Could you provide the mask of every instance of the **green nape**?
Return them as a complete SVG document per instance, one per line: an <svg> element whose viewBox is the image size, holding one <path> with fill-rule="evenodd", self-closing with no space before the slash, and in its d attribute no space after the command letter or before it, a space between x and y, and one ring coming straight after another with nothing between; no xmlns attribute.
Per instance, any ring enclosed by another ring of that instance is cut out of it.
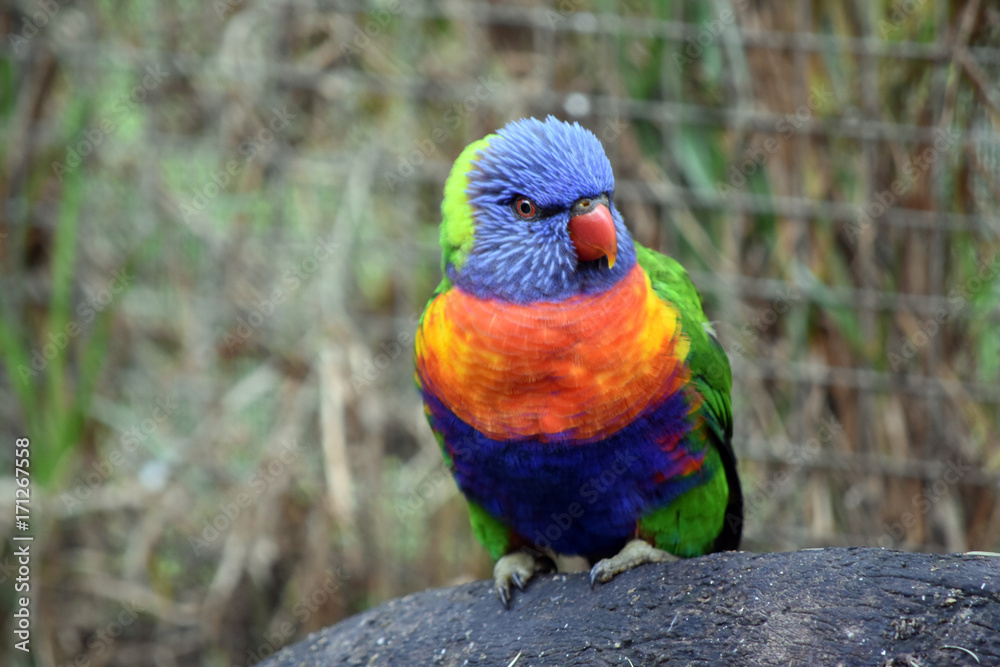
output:
<svg viewBox="0 0 1000 667"><path fill-rule="evenodd" d="M718 439L725 442L731 432L732 415L730 398L732 382L731 368L726 353L718 341L705 330L705 325L709 324L703 310L700 295L684 268L674 259L636 243L637 259L639 264L649 277L655 293L662 299L675 305L680 315L683 333L689 338L691 345L688 362L692 375L692 381L706 400L708 421Z"/></svg>
<svg viewBox="0 0 1000 667"><path fill-rule="evenodd" d="M468 145L456 160L446 181L442 206L442 221L440 233L440 243L442 250L442 273L447 277L447 267L449 263L460 269L472 247L474 235L473 209L467 198L466 191L468 184L468 173L479 151L484 150L495 135L489 135Z"/></svg>
<svg viewBox="0 0 1000 667"><path fill-rule="evenodd" d="M712 472L708 482L686 492L669 505L640 519L639 530L641 535L652 537L655 541L654 546L680 557L693 557L710 553L717 538L723 528L728 497L728 486L720 455L714 447L709 447L704 465Z"/></svg>
<svg viewBox="0 0 1000 667"><path fill-rule="evenodd" d="M645 247L636 242L635 245L638 263L648 275L655 292L661 298L674 304L681 313L683 325L687 328L698 329L691 324L700 324L706 320L703 311L699 293L684 268L678 261L671 257Z"/></svg>
<svg viewBox="0 0 1000 667"><path fill-rule="evenodd" d="M510 529L488 513L475 502L469 501L468 508L471 524L475 535L480 542L488 551L495 561L507 553L510 545Z"/></svg>

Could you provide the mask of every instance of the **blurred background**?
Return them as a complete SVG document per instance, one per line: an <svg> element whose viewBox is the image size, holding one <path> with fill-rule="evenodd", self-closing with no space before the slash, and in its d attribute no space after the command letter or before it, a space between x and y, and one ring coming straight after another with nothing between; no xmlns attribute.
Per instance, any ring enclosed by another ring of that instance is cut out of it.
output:
<svg viewBox="0 0 1000 667"><path fill-rule="evenodd" d="M444 466L414 390L411 348L416 320L439 279L438 209L448 167L466 144L521 116L553 114L593 129L616 168L616 199L637 240L681 259L699 288L733 363L735 440L748 505L744 548L755 552L853 544L928 551L1000 550L1000 86L1000 8L993 2L715 0L658 2L583 0L505 3L305 0L117 3L17 0L0 11L5 38L0 46L0 354L0 529L6 540L0 563L0 663L43 665L246 665L344 617L405 593L489 577L490 559L471 534L465 506ZM14 535L32 534L32 654L13 651ZM30 529L15 524L14 442L31 438Z"/></svg>

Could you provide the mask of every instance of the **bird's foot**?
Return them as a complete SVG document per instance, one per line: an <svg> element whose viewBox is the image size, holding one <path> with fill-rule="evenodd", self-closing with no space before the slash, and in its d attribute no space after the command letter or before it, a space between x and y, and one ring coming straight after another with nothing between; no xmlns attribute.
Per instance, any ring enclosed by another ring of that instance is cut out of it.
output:
<svg viewBox="0 0 1000 667"><path fill-rule="evenodd" d="M591 587L598 582L605 583L611 580L616 575L642 564L660 562L672 562L680 559L676 556L654 547L642 539L634 539L627 543L619 553L612 557L598 561L591 569Z"/></svg>
<svg viewBox="0 0 1000 667"><path fill-rule="evenodd" d="M496 563L493 570L494 578L494 591L505 608L509 608L512 595L511 583L522 591L527 582L537 573L555 571L555 564L551 559L543 555L538 556L522 551L518 551L502 556Z"/></svg>

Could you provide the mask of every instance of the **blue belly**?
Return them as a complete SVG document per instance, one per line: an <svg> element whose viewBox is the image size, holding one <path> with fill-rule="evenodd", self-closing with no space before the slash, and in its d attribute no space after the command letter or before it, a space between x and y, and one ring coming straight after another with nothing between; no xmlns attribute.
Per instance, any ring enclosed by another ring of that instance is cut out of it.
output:
<svg viewBox="0 0 1000 667"><path fill-rule="evenodd" d="M680 495L705 481L704 448L695 449L685 436L691 430L687 404L682 393L672 395L615 434L601 440L578 442L554 437L543 443L535 439L494 440L481 434L452 414L434 395L423 392L433 429L441 435L454 464L453 473L463 493L530 543L564 554L583 555L593 559L613 554L635 533L637 520L652 511L666 506Z"/></svg>

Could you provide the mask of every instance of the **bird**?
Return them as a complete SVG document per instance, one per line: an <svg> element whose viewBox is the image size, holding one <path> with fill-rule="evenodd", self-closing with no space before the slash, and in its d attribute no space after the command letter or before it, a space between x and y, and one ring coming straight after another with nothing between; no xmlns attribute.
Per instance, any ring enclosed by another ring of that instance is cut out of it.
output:
<svg viewBox="0 0 1000 667"><path fill-rule="evenodd" d="M466 147L457 158L445 182L440 230L442 280L421 314L414 338L415 379L429 423L447 465L467 503L473 534L494 559L493 589L504 608L510 608L514 586L522 591L533 576L553 570L556 554L584 556L590 565L591 588L639 565L738 549L743 527L743 499L732 442L731 371L728 358L704 312L699 293L679 261L634 242L615 203L615 182L611 164L599 139L587 128L551 117L518 119Z"/></svg>

